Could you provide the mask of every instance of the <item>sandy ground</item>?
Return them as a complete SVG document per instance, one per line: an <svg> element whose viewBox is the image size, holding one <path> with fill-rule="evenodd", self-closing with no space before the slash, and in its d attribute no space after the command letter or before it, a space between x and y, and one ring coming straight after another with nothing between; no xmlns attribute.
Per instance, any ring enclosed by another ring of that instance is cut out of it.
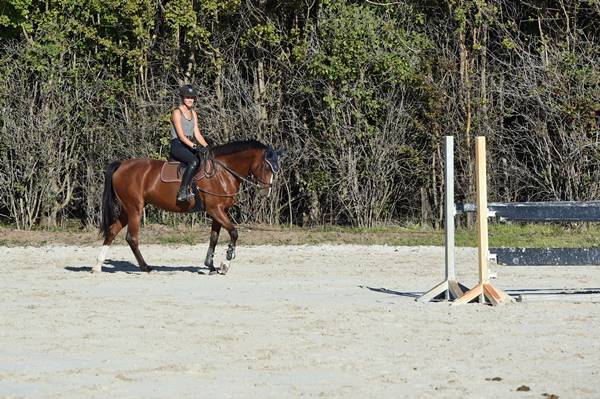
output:
<svg viewBox="0 0 600 399"><path fill-rule="evenodd" d="M443 247L339 246L270 246L240 247L228 276L212 276L197 273L207 246L143 246L142 252L150 264L159 266L156 274L139 273L128 247L112 247L102 275L87 273L97 254L97 247L52 246L0 248L0 397L63 398L192 398L203 397L232 398L347 397L451 398L469 396L479 398L600 398L600 304L588 301L577 302L539 301L493 307L475 304L452 308L446 303L420 304L413 298L443 279ZM497 266L494 284L501 288L600 288L600 269L591 267L515 268ZM476 281L475 249L459 249L457 253L459 280L470 286Z"/></svg>

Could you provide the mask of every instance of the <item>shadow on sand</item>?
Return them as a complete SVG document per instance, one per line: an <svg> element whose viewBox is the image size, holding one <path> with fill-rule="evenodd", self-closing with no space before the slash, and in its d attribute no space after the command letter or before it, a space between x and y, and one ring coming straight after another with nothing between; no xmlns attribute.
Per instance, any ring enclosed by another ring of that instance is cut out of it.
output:
<svg viewBox="0 0 600 399"><path fill-rule="evenodd" d="M390 290L385 288L375 288L361 285L359 288L367 289L371 291L380 293L400 296L412 298L417 298L423 294L423 292L406 292Z"/></svg>
<svg viewBox="0 0 600 399"><path fill-rule="evenodd" d="M119 261L108 259L103 265L102 272L107 273L125 273L130 274L139 273L143 273L137 265L127 261ZM202 267L194 266L162 266L150 265L154 272L187 272L192 273L207 274L208 268L203 266ZM65 270L76 272L91 272L91 266L66 266Z"/></svg>
<svg viewBox="0 0 600 399"><path fill-rule="evenodd" d="M526 298L530 300L547 300L564 298L582 298L585 296L590 296L589 299L596 299L596 296L600 294L600 288L519 288L517 289L508 289L504 290L508 295L520 301ZM423 292L410 292L396 291L384 288L376 288L365 286L359 286L358 288L367 289L374 292L405 297L415 298L415 299L423 295ZM432 302L439 302L444 300L442 300Z"/></svg>

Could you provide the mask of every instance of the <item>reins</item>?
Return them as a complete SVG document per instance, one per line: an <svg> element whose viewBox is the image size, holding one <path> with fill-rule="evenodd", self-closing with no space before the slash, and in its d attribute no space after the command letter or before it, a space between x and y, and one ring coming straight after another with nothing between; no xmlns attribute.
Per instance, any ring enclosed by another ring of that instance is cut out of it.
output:
<svg viewBox="0 0 600 399"><path fill-rule="evenodd" d="M271 183L265 183L259 180L260 184L244 176L233 170L226 165L222 162L215 158L212 158L211 161L220 165L224 169L235 177L243 181L248 183L253 186L260 189L270 188L274 185ZM219 197L232 197L237 195L243 191L241 187L236 193L228 194L229 193L223 194L210 192L205 190L198 186L198 190L206 194L207 194Z"/></svg>
<svg viewBox="0 0 600 399"><path fill-rule="evenodd" d="M213 160L220 165L226 170L233 175L241 180L251 184L252 185L258 188L268 188L272 187L272 183L265 183L257 179L259 183L248 178L243 176L235 171L231 169L226 165L220 161L216 159Z"/></svg>

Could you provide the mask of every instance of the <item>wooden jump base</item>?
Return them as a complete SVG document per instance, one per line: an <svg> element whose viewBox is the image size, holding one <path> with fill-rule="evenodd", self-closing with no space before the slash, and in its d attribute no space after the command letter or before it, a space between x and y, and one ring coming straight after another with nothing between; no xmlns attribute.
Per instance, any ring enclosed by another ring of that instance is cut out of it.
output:
<svg viewBox="0 0 600 399"><path fill-rule="evenodd" d="M576 301L587 300L597 300L600 296L600 292L581 290L575 293L571 290L553 291L547 293L511 292L511 296L496 288L490 283L487 263L491 252L496 258L497 263L501 265L566 265L600 265L600 248L493 248L488 251L488 216L497 217L503 220L555 222L591 222L600 221L600 201L580 202L537 202L515 203L487 203L486 160L485 137L478 137L476 147L476 162L477 204L454 204L454 178L453 137L446 135L445 148L445 184L446 190L445 203L445 280L418 298L418 302L427 302L435 300L453 300L456 305L467 303L476 300L482 303L499 304L513 300L512 296L518 301L548 299L563 299ZM454 245L454 218L457 212L477 212L479 281L478 285L464 294L467 289L457 281L455 274Z"/></svg>
<svg viewBox="0 0 600 399"><path fill-rule="evenodd" d="M513 300L506 293L492 285L489 280L488 261L488 218L487 195L486 151L486 143L484 135L476 138L476 168L477 214L478 248L479 280L479 284L467 292L451 305L461 305L479 299L480 304L488 302L492 305L498 305Z"/></svg>
<svg viewBox="0 0 600 399"><path fill-rule="evenodd" d="M446 279L416 300L422 302L427 302L438 299L454 300L453 305L457 305L467 303L477 299L482 303L488 303L496 305L513 300L501 290L494 287L490 282L487 262L488 254L487 203L486 164L485 137L477 137L476 154L477 199L478 209L477 213L478 227L478 246L479 284L465 293L466 288L456 280L454 263L454 219L456 212L454 201L454 173L453 150L453 136L446 136L445 143L445 179L446 189L445 236L446 240L445 247L445 265Z"/></svg>
<svg viewBox="0 0 600 399"><path fill-rule="evenodd" d="M467 303L477 299L482 303L486 302L496 305L513 300L507 295L489 282L489 275L487 263L488 253L487 206L486 162L485 145L485 137L477 137L476 156L477 196L478 210L477 214L478 224L478 246L479 284L470 290L458 282L455 275L454 240L454 218L456 214L456 207L454 201L454 157L453 150L454 144L452 136L445 136L445 182L446 190L445 203L445 280L415 300L422 302L428 302L434 300L454 300L454 304Z"/></svg>

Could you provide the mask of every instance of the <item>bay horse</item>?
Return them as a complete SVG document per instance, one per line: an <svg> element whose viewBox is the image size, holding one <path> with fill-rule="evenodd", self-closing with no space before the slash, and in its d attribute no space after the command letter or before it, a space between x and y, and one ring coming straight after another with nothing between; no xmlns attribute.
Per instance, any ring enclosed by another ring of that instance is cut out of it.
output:
<svg viewBox="0 0 600 399"><path fill-rule="evenodd" d="M135 158L111 163L106 170L102 204L102 217L100 229L104 239L103 246L91 271L100 273L109 247L118 233L127 225L126 239L142 271L149 273L152 269L143 258L139 248L139 238L142 212L145 205L150 204L161 209L174 212L188 212L197 210L197 196L189 202L181 203L176 201L176 194L180 184L176 182L165 183L161 179L161 169L166 161L146 158ZM279 170L279 158L283 151L274 149L255 140L233 142L213 147L209 151L211 159L204 162L212 162L214 169L212 173L197 181L197 194L201 199L203 208L212 219L209 246L204 263L209 269L209 274L227 273L228 264L223 264L220 271L215 268L213 259L221 228L224 227L229 232L230 240L226 255L227 262L234 259L238 233L227 212L234 204L242 182L244 181L270 194L274 176Z"/></svg>

